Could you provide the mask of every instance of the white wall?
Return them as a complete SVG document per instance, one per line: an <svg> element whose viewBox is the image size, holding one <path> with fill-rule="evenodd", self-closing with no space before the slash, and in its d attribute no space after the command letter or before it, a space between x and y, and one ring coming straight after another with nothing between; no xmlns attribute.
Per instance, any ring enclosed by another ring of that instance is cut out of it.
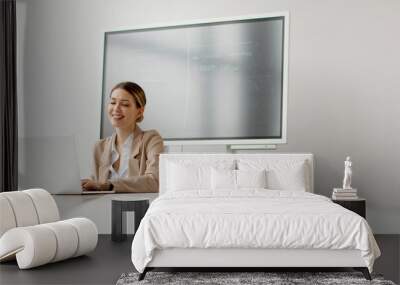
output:
<svg viewBox="0 0 400 285"><path fill-rule="evenodd" d="M316 173L315 188L317 193L329 195L332 187L340 186L343 175L343 162L346 155L351 155L354 163L353 186L358 188L361 196L367 198L367 211L368 219L375 233L400 233L400 55L400 2L395 0L279 1L230 1L226 0L200 1L174 0L167 1L157 0L138 1L128 0L17 0L18 36L18 73L19 137L73 135L77 137L79 160L82 176L89 175L92 143L99 138L101 95L103 42L104 32L144 25L210 18L226 17L282 11L290 11L289 91L288 100L288 143L279 147L278 152L313 152L316 157ZM224 151L223 147L184 147L183 151Z"/></svg>

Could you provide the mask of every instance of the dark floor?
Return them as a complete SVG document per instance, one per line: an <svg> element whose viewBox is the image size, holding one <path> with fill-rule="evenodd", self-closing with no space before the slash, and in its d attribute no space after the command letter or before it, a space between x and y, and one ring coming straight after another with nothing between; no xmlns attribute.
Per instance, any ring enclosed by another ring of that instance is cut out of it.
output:
<svg viewBox="0 0 400 285"><path fill-rule="evenodd" d="M132 238L128 238L125 242L112 242L110 235L99 235L98 244L95 251L88 255L62 261L27 270L19 270L16 261L0 264L0 285L17 284L115 284L122 273L127 272L131 272L135 270L130 259L130 254Z"/></svg>
<svg viewBox="0 0 400 285"><path fill-rule="evenodd" d="M120 243L112 242L109 235L100 235L98 245L96 250L87 256L83 256L76 258L27 270L19 270L15 262L4 263L0 265L0 285L13 284L115 284L121 274L125 272L130 272L135 271L130 259L130 249L132 238ZM383 255L375 262L374 272L383 274L385 278L393 281L399 284L400 272L400 235L377 235L375 236Z"/></svg>

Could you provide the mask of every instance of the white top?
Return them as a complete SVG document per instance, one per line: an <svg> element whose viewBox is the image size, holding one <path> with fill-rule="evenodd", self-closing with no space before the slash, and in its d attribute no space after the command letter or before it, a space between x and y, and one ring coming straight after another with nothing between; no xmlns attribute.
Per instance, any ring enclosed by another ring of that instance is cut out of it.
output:
<svg viewBox="0 0 400 285"><path fill-rule="evenodd" d="M117 148L115 144L116 136L112 144L111 153L110 177L110 179L127 177L128 169L128 164L129 158L131 154L131 148L133 140L133 132L125 141L122 147L122 152L121 157L117 150ZM120 158L119 170L117 171L113 168L114 163Z"/></svg>

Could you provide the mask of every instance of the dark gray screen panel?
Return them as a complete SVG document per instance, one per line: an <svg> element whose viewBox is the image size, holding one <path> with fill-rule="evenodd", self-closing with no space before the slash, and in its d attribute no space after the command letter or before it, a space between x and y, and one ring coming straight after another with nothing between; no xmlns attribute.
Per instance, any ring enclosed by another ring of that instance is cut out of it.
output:
<svg viewBox="0 0 400 285"><path fill-rule="evenodd" d="M146 93L147 101L144 120L141 124L142 129L157 129L166 140L192 140L282 138L282 121L284 17L269 18L157 28L105 33L103 88L102 137L109 136L113 131L103 110L107 104L111 88L120 81L133 81L142 86Z"/></svg>

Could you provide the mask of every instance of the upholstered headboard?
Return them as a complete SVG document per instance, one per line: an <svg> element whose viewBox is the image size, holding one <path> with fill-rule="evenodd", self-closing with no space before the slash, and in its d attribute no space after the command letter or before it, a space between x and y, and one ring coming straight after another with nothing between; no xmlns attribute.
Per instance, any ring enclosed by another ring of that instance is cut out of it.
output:
<svg viewBox="0 0 400 285"><path fill-rule="evenodd" d="M314 167L313 154L309 153L276 153L254 154L229 154L225 153L221 154L191 153L164 153L160 155L159 174L160 194L166 193L167 175L167 171L169 163L174 162L180 162L195 163L197 162L210 164L217 163L221 161L232 161L237 170L238 162L242 161L251 162L252 160L256 161L264 161L270 164L288 163L297 162L304 162L305 169L306 191L309 192L314 192Z"/></svg>

